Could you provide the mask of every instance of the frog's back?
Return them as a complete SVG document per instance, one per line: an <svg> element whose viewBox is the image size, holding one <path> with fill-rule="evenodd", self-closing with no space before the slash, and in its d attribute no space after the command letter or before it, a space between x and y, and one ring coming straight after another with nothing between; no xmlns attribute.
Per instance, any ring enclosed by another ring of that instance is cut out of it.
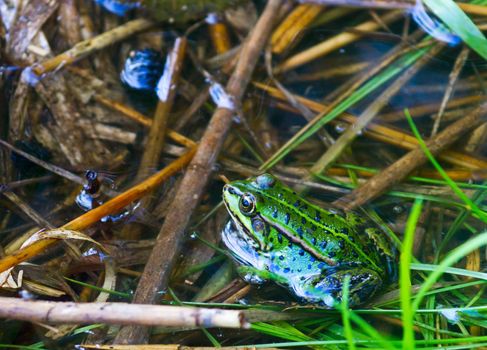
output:
<svg viewBox="0 0 487 350"><path fill-rule="evenodd" d="M376 240L380 239L375 234L376 227L355 213L351 212L345 213L339 209L329 208L325 210L299 196L291 189L277 181L274 185L265 188L254 182L247 182L248 191L259 197L260 206L259 211L264 220L273 225L278 225L281 233L287 234L287 238L295 243L307 248L311 256L323 261L327 264L326 268L337 267L341 265L352 266L362 265L371 268L384 277L388 274L387 267L383 265L386 260L383 256L382 248L378 248Z"/></svg>

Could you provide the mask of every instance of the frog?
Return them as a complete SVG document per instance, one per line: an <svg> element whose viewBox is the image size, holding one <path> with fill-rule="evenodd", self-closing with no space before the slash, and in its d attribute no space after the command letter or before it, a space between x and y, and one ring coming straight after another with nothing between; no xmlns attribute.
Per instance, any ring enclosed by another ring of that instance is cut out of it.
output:
<svg viewBox="0 0 487 350"><path fill-rule="evenodd" d="M366 217L354 211L345 211L330 205L323 208L302 197L271 174L265 173L248 179L229 182L223 186L223 201L230 217L222 232L222 241L237 264L239 274L248 282L254 284L262 284L266 282L274 282L288 289L300 302L334 309L342 300L344 282L348 279L349 291L347 300L349 307L361 305L372 298L377 292L397 281L397 251L389 237L383 232L381 228Z"/></svg>

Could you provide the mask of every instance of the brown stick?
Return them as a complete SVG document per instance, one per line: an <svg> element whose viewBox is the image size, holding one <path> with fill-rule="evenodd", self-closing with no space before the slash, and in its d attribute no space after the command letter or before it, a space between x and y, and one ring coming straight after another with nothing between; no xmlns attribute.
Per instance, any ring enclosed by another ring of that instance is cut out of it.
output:
<svg viewBox="0 0 487 350"><path fill-rule="evenodd" d="M73 323L90 324L95 323L118 324L137 324L172 327L202 327L249 328L249 324L246 320L242 311L189 307L153 305L137 305L125 303L81 303L25 300L17 298L0 297L0 318L5 318L46 323Z"/></svg>
<svg viewBox="0 0 487 350"><path fill-rule="evenodd" d="M156 24L152 21L143 19L138 19L126 23L107 32L101 34L93 38L81 42L77 44L70 49L59 55L49 59L39 64L33 65L33 71L39 76L43 74L54 70L61 66L64 66L73 63L98 50L102 49L119 41L124 39L129 36L147 29L148 29Z"/></svg>
<svg viewBox="0 0 487 350"><path fill-rule="evenodd" d="M275 69L275 73L283 73L316 59L322 57L351 43L361 38L365 33L375 31L382 25L374 20L370 20L362 23L353 28L355 32L343 32L335 36L309 48L296 54L285 61ZM389 24L400 18L404 14L400 11L393 11L383 16L382 19L383 23Z"/></svg>
<svg viewBox="0 0 487 350"><path fill-rule="evenodd" d="M170 164L164 169L150 177L146 180L124 192L100 206L84 214L64 225L63 228L73 230L83 230L107 215L117 213L129 204L145 195L168 178L188 164L197 149L193 147L191 150ZM59 241L58 239L43 239L36 242L5 257L0 260L0 273L20 263L36 256L44 251L49 247Z"/></svg>
<svg viewBox="0 0 487 350"><path fill-rule="evenodd" d="M134 297L133 303L154 303L158 297L158 292L166 287L175 259L178 255L185 231L193 211L197 205L207 184L213 167L224 140L230 128L235 111L225 108L217 108L204 134L197 152L184 177L160 231L150 257L146 265ZM231 95L236 102L240 101L247 86L260 53L267 41L282 0L269 0L262 15L242 48L235 70L226 87L227 93ZM148 329L141 327L124 327L115 339L115 343L127 344L144 343L148 341L149 333Z"/></svg>
<svg viewBox="0 0 487 350"><path fill-rule="evenodd" d="M418 146L394 163L373 177L360 187L334 202L334 204L348 210L355 208L364 204L382 193L388 188L401 181L410 174L413 170L426 162L427 158L421 148ZM479 125L485 117L487 113L487 103L485 102L464 118L450 125L425 144L434 156L455 142L461 136Z"/></svg>

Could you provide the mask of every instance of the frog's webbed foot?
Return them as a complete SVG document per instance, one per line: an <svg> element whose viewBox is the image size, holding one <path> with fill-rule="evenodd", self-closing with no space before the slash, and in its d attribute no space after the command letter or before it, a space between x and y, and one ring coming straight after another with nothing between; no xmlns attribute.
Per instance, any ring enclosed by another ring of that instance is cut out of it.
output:
<svg viewBox="0 0 487 350"><path fill-rule="evenodd" d="M370 298L382 285L382 280L378 274L373 270L364 268L360 269L337 271L331 274L325 275L321 275L307 281L306 284L300 286L299 290L295 289L296 294L308 302L323 305L330 308L334 307L336 303L341 302L343 286L346 276L350 276L349 295L348 305L352 307L361 304Z"/></svg>

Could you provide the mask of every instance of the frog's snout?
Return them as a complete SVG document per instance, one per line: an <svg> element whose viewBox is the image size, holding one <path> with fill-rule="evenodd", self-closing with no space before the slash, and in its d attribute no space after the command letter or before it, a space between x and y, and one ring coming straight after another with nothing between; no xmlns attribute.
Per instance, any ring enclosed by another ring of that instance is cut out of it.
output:
<svg viewBox="0 0 487 350"><path fill-rule="evenodd" d="M240 191L239 191L233 186L229 184L225 184L223 187L223 192L224 194L227 193L231 195L238 195Z"/></svg>

